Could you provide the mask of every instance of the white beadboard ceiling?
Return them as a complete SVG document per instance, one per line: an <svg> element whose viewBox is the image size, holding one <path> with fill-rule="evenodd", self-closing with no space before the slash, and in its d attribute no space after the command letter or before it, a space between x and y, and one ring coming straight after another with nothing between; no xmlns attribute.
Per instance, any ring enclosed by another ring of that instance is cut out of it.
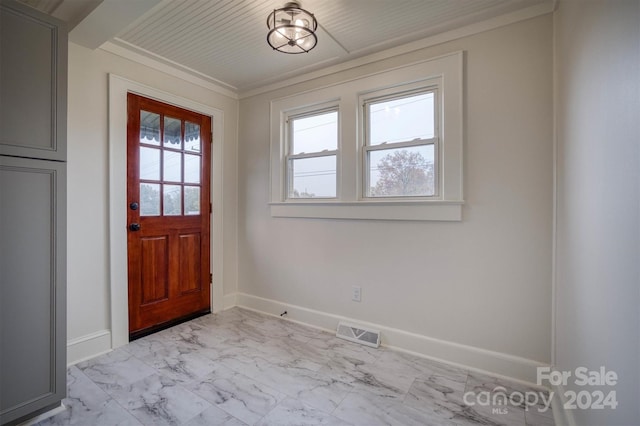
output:
<svg viewBox="0 0 640 426"><path fill-rule="evenodd" d="M319 22L318 46L307 54L289 55L274 51L266 43L266 17L273 9L283 6L283 0L105 0L100 3L93 0L21 0L26 3L55 15L55 9L64 6L74 5L85 11L88 5L95 9L71 32L71 40L92 48L109 46L146 56L218 84L235 92L243 92L272 83L281 82L304 73L351 60L369 54L527 8L548 5L551 12L552 0L302 0L302 7L313 13Z"/></svg>

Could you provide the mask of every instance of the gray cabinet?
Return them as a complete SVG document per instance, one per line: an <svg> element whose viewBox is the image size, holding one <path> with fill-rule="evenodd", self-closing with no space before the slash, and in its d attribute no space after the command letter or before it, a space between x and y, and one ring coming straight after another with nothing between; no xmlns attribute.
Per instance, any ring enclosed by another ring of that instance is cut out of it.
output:
<svg viewBox="0 0 640 426"><path fill-rule="evenodd" d="M13 1L2 0L0 6L0 155L6 155L66 161L66 103L67 81L67 56L68 42L64 23L21 4Z"/></svg>
<svg viewBox="0 0 640 426"><path fill-rule="evenodd" d="M67 35L64 26L58 21L12 0L0 0L0 425L13 424L56 407L66 395L66 98Z"/></svg>
<svg viewBox="0 0 640 426"><path fill-rule="evenodd" d="M0 156L0 385L1 423L5 423L57 405L66 394L66 318L65 265L61 262L65 257L66 163Z"/></svg>

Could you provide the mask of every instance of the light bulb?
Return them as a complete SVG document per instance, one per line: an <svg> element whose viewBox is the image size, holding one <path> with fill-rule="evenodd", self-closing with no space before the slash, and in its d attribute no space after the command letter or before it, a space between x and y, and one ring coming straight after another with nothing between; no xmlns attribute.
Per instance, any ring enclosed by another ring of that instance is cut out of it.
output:
<svg viewBox="0 0 640 426"><path fill-rule="evenodd" d="M296 27L304 28L308 28L309 27L309 23L308 20L304 19L296 19L295 23Z"/></svg>

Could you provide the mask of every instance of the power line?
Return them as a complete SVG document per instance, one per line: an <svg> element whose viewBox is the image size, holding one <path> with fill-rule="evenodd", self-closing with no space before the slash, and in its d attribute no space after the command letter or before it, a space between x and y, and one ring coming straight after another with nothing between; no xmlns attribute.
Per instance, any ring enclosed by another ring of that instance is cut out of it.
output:
<svg viewBox="0 0 640 426"><path fill-rule="evenodd" d="M330 123L325 123L301 129L294 129L294 133L302 132L306 131L320 127L322 127L330 125L336 125L337 128L337 122L328 122Z"/></svg>

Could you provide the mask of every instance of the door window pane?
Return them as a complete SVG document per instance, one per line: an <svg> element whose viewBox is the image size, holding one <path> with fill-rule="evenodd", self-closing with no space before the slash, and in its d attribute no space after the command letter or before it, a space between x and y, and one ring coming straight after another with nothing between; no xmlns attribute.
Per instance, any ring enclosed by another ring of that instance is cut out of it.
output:
<svg viewBox="0 0 640 426"><path fill-rule="evenodd" d="M406 142L418 139L430 139L435 136L434 93L429 92L416 95L373 103L369 104L369 132L368 145L377 145L385 143Z"/></svg>
<svg viewBox="0 0 640 426"><path fill-rule="evenodd" d="M185 166L184 164L185 170L184 182L189 183L200 183L200 156L185 154L184 156Z"/></svg>
<svg viewBox="0 0 640 426"><path fill-rule="evenodd" d="M163 185L164 192L163 196L164 210L164 216L170 216L181 215L181 202L182 204L181 185Z"/></svg>
<svg viewBox="0 0 640 426"><path fill-rule="evenodd" d="M169 117L164 117L164 146L169 147L175 149L182 149L181 124L181 120Z"/></svg>
<svg viewBox="0 0 640 426"><path fill-rule="evenodd" d="M337 139L338 111L331 111L326 113L305 117L293 118L291 144L291 150L290 154L294 155L304 153L308 153L337 150L338 144Z"/></svg>
<svg viewBox="0 0 640 426"><path fill-rule="evenodd" d="M184 186L184 197L185 215L196 215L200 214L200 187Z"/></svg>
<svg viewBox="0 0 640 426"><path fill-rule="evenodd" d="M369 186L367 195L371 197L416 196L433 196L435 192L434 151L434 144L403 148L369 151L368 166Z"/></svg>
<svg viewBox="0 0 640 426"><path fill-rule="evenodd" d="M158 114L142 110L140 112L140 143L160 146L160 115Z"/></svg>
<svg viewBox="0 0 640 426"><path fill-rule="evenodd" d="M201 152L200 127L198 124L192 123L187 121L185 124L185 151Z"/></svg>
<svg viewBox="0 0 640 426"><path fill-rule="evenodd" d="M319 157L298 159L290 159L290 172L291 176L290 183L289 198L336 197L336 156L333 155Z"/></svg>
<svg viewBox="0 0 640 426"><path fill-rule="evenodd" d="M141 216L160 216L160 185L158 184L140 183L140 212Z"/></svg>
<svg viewBox="0 0 640 426"><path fill-rule="evenodd" d="M160 150L158 149L146 147L140 147L140 180L160 180Z"/></svg>
<svg viewBox="0 0 640 426"><path fill-rule="evenodd" d="M165 150L163 153L164 157L163 170L163 181L177 182L181 181L182 168L181 159L182 154L180 152L176 152Z"/></svg>

